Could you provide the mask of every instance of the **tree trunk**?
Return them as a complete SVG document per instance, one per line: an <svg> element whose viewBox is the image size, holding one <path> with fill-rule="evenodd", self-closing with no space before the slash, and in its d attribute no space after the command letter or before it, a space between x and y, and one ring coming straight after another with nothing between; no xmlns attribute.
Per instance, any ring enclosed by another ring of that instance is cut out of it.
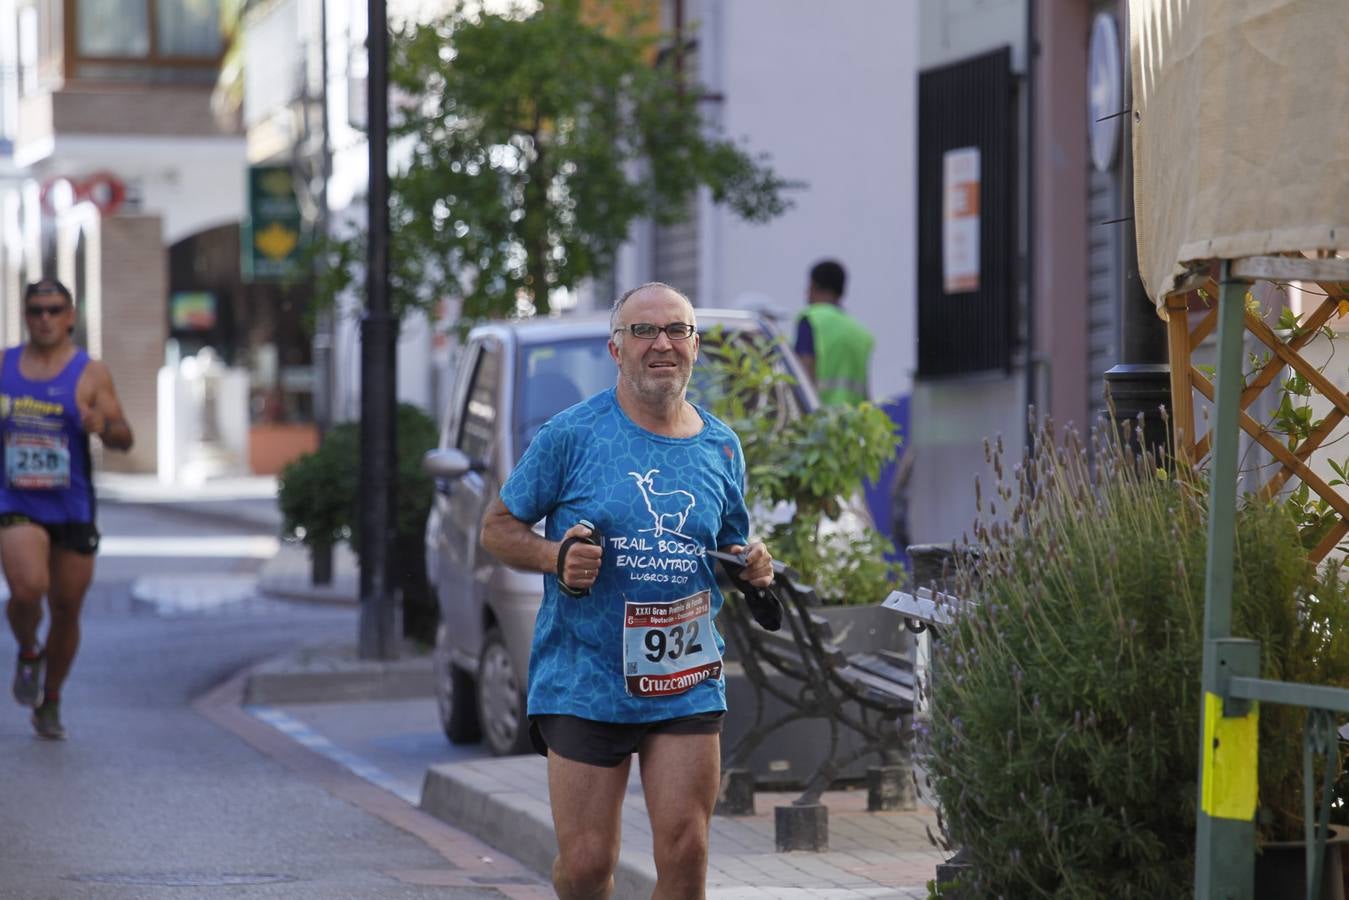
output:
<svg viewBox="0 0 1349 900"><path fill-rule="evenodd" d="M547 234L547 214L548 204L547 191L550 178L542 142L536 130L533 140L534 160L530 166L524 193L524 216L521 229L522 239L526 254L526 272L536 314L547 315L550 311L547 258L549 249Z"/></svg>

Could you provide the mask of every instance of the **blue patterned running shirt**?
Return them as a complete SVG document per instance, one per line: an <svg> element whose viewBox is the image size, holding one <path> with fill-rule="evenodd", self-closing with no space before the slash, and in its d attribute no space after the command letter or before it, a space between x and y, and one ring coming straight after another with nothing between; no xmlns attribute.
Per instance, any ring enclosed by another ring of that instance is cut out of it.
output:
<svg viewBox="0 0 1349 900"><path fill-rule="evenodd" d="M726 709L721 666L724 643L711 622L723 603L706 550L747 541L748 513L744 498L745 465L739 440L730 428L699 407L704 426L693 438L671 438L648 432L631 421L620 407L613 388L557 414L537 434L499 494L513 517L530 524L546 517L545 537L556 542L580 519L591 521L604 538L603 557L597 582L586 597L572 598L560 592L555 574L544 575L544 598L536 621L529 671L528 714L561 714L614 723L646 722Z"/></svg>

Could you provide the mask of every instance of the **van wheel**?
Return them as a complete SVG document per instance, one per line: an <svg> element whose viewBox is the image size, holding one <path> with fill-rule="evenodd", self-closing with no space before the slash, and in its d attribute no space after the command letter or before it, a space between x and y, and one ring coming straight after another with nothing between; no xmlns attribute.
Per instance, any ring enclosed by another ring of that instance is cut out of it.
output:
<svg viewBox="0 0 1349 900"><path fill-rule="evenodd" d="M446 626L441 624L437 627L433 661L436 695L441 724L445 734L451 744L471 744L481 740L482 735L478 712L474 679L469 672L451 662Z"/></svg>
<svg viewBox="0 0 1349 900"><path fill-rule="evenodd" d="M493 626L486 631L480 660L477 681L478 708L484 739L495 756L517 755L532 752L526 715L526 699L521 680L516 673L499 628Z"/></svg>

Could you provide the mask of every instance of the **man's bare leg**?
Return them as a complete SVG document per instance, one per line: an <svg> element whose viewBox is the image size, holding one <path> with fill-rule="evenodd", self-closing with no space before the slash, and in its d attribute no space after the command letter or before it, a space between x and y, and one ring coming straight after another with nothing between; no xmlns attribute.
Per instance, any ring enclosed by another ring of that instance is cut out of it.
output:
<svg viewBox="0 0 1349 900"><path fill-rule="evenodd" d="M40 647L38 633L42 618L42 600L48 589L48 561L51 548L49 538L45 530L38 525L25 523L0 528L0 560L10 592L10 598L6 606L6 615L12 632L22 652L36 651Z"/></svg>
<svg viewBox="0 0 1349 900"><path fill-rule="evenodd" d="M630 759L613 768L589 765L564 758L551 751L548 756L549 793L559 851L553 867L553 884L559 900L607 900L612 894L620 846L622 801L625 793L631 764Z"/></svg>
<svg viewBox="0 0 1349 900"><path fill-rule="evenodd" d="M652 900L702 900L705 896L710 822L715 806L720 780L720 736L716 734L653 734L644 740L639 753L641 778L652 829L657 881Z"/></svg>
<svg viewBox="0 0 1349 900"><path fill-rule="evenodd" d="M95 557L91 554L82 554L58 547L53 549L50 570L48 597L51 619L46 645L46 668L44 695L58 697L73 664L81 639L80 617L85 596L93 576Z"/></svg>

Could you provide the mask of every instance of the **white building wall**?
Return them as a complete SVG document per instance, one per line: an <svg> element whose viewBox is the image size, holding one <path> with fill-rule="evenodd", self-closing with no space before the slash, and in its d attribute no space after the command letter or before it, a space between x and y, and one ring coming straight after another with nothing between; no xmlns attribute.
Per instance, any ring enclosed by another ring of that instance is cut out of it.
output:
<svg viewBox="0 0 1349 900"><path fill-rule="evenodd" d="M129 209L162 217L166 247L203 230L241 221L246 200L245 167L245 143L243 137L159 137L106 135L90 136L59 136L54 142L52 155L36 167L44 179L58 175L82 178L98 171L110 171L128 186Z"/></svg>
<svg viewBox="0 0 1349 900"><path fill-rule="evenodd" d="M916 359L915 320L916 85L918 30L918 0L853 0L839 5L806 0L700 0L690 12L690 20L699 23L700 74L710 92L725 97L708 113L731 139L742 140L751 152L767 152L781 177L807 182L804 189L793 192L794 209L764 225L745 224L728 209L701 204L702 253L700 294L705 305L751 306L768 302L780 309L785 326L804 305L808 269L826 256L838 259L849 273L844 305L876 335L879 348L872 361L873 396L882 401L909 392Z"/></svg>

